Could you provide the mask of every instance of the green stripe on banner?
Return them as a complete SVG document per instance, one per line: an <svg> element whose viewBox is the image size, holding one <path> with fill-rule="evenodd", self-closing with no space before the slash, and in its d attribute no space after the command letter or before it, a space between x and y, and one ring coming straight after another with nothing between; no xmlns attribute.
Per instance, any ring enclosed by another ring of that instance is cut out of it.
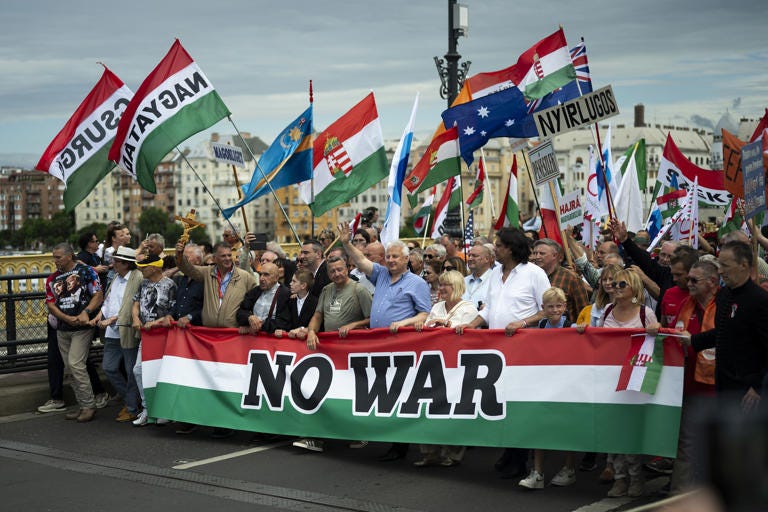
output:
<svg viewBox="0 0 768 512"><path fill-rule="evenodd" d="M72 211L79 203L83 201L103 178L108 175L115 166L114 162L108 161L108 155L111 143L107 143L78 168L67 180L67 186L63 195L64 199L65 209L68 212Z"/></svg>
<svg viewBox="0 0 768 512"><path fill-rule="evenodd" d="M351 415L351 401L327 399L314 414L304 414L296 411L286 398L283 411L271 411L263 401L261 409L241 408L242 394L229 393L158 383L157 387L144 389L151 416L204 425L250 431L312 437L476 446L505 446L608 453L637 453L672 457L676 455L680 415L680 408L660 405L631 405L547 402L507 402L505 420L495 421L480 417L471 419L435 419L364 416Z"/></svg>

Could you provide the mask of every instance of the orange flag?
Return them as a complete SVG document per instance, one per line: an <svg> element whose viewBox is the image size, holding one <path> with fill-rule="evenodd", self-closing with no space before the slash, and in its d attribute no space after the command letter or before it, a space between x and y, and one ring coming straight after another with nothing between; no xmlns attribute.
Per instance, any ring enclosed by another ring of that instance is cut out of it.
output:
<svg viewBox="0 0 768 512"><path fill-rule="evenodd" d="M741 164L741 149L745 143L723 128L722 133L723 159L724 182L726 190L736 197L744 199L743 180Z"/></svg>

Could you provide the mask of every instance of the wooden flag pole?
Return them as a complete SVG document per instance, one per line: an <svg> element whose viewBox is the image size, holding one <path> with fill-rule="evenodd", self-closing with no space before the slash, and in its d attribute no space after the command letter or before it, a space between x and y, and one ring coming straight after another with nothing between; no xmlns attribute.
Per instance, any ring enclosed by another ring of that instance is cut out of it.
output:
<svg viewBox="0 0 768 512"><path fill-rule="evenodd" d="M534 196L534 198L539 215L542 221L542 227L544 230L545 237L549 237L547 232L546 225L543 221L543 216L541 210L540 203L538 199L535 181L534 181L530 171L531 166L529 158L527 151L522 151L523 155L523 158L529 178L530 185Z"/></svg>
<svg viewBox="0 0 768 512"><path fill-rule="evenodd" d="M235 165L231 165L238 196L239 201L243 199L243 196L238 177ZM241 208L241 213L243 220L246 233L250 232L248 224L246 212L244 204ZM227 145L230 145L229 141Z"/></svg>
<svg viewBox="0 0 768 512"><path fill-rule="evenodd" d="M563 241L563 247L567 262L571 268L574 268L570 251L568 245L565 241L567 240L565 230L562 229L559 207L559 202L557 198L557 192L556 192L554 180L550 180L548 183L549 188L553 201L557 225ZM542 226L544 224L542 215Z"/></svg>

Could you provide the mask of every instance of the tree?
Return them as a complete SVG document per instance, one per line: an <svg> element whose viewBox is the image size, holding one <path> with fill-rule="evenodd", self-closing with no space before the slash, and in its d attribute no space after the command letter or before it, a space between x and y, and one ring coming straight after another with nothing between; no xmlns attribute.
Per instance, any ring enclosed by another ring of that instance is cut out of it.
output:
<svg viewBox="0 0 768 512"><path fill-rule="evenodd" d="M138 223L142 240L147 234L156 233L165 233L170 220L169 215L164 211L155 207L150 207L142 212Z"/></svg>

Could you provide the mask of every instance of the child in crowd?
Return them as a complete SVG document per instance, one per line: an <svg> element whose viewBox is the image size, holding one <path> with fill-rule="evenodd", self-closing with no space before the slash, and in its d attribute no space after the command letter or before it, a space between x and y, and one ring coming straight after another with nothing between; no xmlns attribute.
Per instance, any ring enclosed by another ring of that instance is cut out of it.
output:
<svg viewBox="0 0 768 512"><path fill-rule="evenodd" d="M542 308L546 317L539 322L538 327L547 329L569 327L572 326L566 314L567 304L567 298L565 293L561 288L551 287L543 293L542 302ZM528 476L519 482L519 486L531 489L540 489L544 487L543 466L544 450L534 449L534 467ZM564 466L551 481L551 485L560 486L568 486L574 484L576 480L575 465L575 457L573 452L567 452Z"/></svg>

